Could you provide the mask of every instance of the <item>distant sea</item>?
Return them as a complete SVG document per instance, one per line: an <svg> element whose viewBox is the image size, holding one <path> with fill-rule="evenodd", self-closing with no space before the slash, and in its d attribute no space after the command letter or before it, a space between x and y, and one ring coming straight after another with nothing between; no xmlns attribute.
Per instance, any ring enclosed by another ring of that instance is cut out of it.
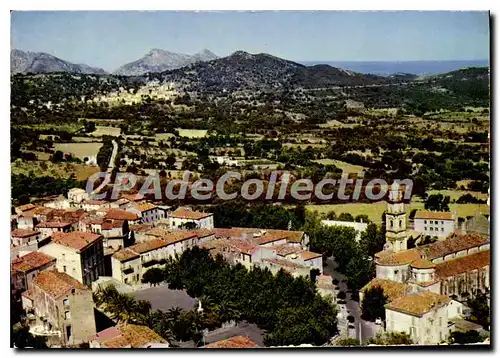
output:
<svg viewBox="0 0 500 358"><path fill-rule="evenodd" d="M455 61L402 61L398 62L380 61L297 61L307 66L321 64L326 64L331 66L366 74L373 74L385 76L397 73L408 73L418 75L431 75L445 73L467 67L489 67L489 60L459 60Z"/></svg>

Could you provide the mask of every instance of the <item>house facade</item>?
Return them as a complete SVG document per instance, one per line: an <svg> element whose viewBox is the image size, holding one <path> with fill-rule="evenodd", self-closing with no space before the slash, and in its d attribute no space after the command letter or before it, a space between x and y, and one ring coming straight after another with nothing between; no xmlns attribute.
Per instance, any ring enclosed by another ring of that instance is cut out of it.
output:
<svg viewBox="0 0 500 358"><path fill-rule="evenodd" d="M82 284L89 285L100 276L104 275L104 259L103 236L99 234L75 231L68 233L57 233L53 235L51 243L40 248L40 251L56 258L56 266L59 271L66 273Z"/></svg>
<svg viewBox="0 0 500 358"><path fill-rule="evenodd" d="M61 334L61 340L63 345L74 345L87 342L89 336L96 333L96 328L94 314L94 304L91 290L65 273L54 270L40 272L33 280L31 307L24 307L29 311L34 311L35 315L44 318L49 330L58 330Z"/></svg>
<svg viewBox="0 0 500 358"><path fill-rule="evenodd" d="M34 251L11 261L11 279L14 289L23 292L32 288L32 281L41 271L54 269L56 265L56 258L52 257L41 252Z"/></svg>
<svg viewBox="0 0 500 358"><path fill-rule="evenodd" d="M429 236L433 237L444 238L448 237L451 234L457 229L457 222L455 217L452 213L448 212L417 211L414 218L414 231L415 231L425 236Z"/></svg>
<svg viewBox="0 0 500 358"><path fill-rule="evenodd" d="M168 218L170 227L173 229L182 227L184 225L191 223L195 226L194 228L214 229L214 222L212 213L207 213L196 211L191 210L190 208L180 207L170 214Z"/></svg>

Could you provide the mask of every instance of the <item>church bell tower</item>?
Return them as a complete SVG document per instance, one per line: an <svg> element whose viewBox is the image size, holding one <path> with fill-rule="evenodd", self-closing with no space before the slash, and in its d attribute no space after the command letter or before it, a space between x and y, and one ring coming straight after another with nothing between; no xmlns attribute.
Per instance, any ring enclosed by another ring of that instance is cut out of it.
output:
<svg viewBox="0 0 500 358"><path fill-rule="evenodd" d="M408 237L407 232L407 224L406 209L403 200L403 191L393 184L389 190L389 196L387 201L386 224L386 239L385 250L389 250L395 252L406 250Z"/></svg>

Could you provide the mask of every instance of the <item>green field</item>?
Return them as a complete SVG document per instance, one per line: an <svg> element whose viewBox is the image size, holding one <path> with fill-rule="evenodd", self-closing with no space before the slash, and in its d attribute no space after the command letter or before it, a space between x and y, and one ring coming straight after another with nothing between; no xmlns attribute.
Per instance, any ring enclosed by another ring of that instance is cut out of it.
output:
<svg viewBox="0 0 500 358"><path fill-rule="evenodd" d="M194 138L201 138L206 136L208 131L207 130L199 129L185 129L177 128L175 129L179 132L179 136L183 137Z"/></svg>

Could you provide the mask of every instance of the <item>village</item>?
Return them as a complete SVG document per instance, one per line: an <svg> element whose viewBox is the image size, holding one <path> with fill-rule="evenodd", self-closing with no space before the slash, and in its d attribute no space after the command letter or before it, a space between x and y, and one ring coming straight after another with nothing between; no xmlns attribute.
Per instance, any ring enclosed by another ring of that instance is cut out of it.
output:
<svg viewBox="0 0 500 358"><path fill-rule="evenodd" d="M486 294L489 302L490 278L490 252L489 219L479 214L460 224L454 214L449 212L418 211L410 222L401 190L391 190L387 201L385 247L373 257L377 276L359 291L359 300L353 300L354 292L348 292L346 280L334 270L335 252L332 258L309 250L309 235L303 231L297 231L238 227L214 228L214 214L182 206L176 208L148 200L139 193L122 193L118 200L92 200L84 189L72 188L64 195L50 196L14 208L11 218L11 280L13 297L18 297L26 316L24 320L31 334L45 339L49 347L78 347L82 345L92 348L168 348L172 343L148 327L106 316L105 304L95 298L111 286L121 294L131 295L151 303L162 301L158 309L169 310L175 306L203 311L202 299L188 296L184 291L169 289L165 282L150 282L148 271L163 267L167 261L197 247L208 251L212 257L221 257L232 265L241 265L248 270L259 268L275 275L286 272L292 276L314 281L316 292L337 307L338 333L330 338L325 346L335 346L348 339L366 342L377 335L389 332L406 332L414 344L432 345L445 343L453 331L486 333L482 326L467 320L470 310L466 303L470 295ZM235 320L204 334L201 347L212 348L254 348L264 346L257 328ZM371 322L362 318L368 310L361 307L367 296L376 295L376 290L382 290L388 302L378 309L384 312ZM366 229L367 223L324 219L321 225L353 227L359 235ZM408 241L418 239L434 233L438 241L408 249ZM187 342L176 342L176 346L191 347ZM107 324L102 324L100 316L106 317Z"/></svg>

